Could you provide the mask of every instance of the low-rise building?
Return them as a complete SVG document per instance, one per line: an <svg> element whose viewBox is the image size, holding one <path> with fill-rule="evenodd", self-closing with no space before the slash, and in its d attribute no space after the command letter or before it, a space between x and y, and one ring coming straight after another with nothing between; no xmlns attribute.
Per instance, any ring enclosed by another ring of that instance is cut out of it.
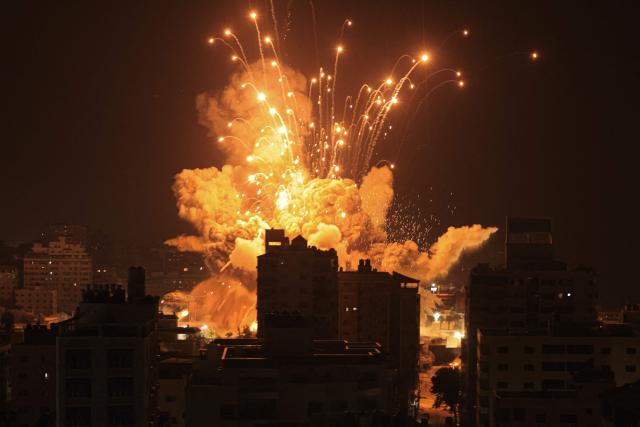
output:
<svg viewBox="0 0 640 427"><path fill-rule="evenodd" d="M187 387L186 425L191 427L217 425L226 426L281 425L324 425L341 420L349 413L389 414L393 409L390 398L395 382L394 373L377 343L358 343L334 340L313 340L309 323L304 317L297 315L266 315L263 324L264 339L231 339L214 341L194 366L194 371Z"/></svg>
<svg viewBox="0 0 640 427"><path fill-rule="evenodd" d="M33 315L44 317L58 312L58 306L57 289L52 286L28 286L30 287L20 288L15 290L15 306L23 310L35 314Z"/></svg>
<svg viewBox="0 0 640 427"><path fill-rule="evenodd" d="M478 425L496 426L501 424L494 417L498 410L496 396L519 399L520 403L527 396L532 396L538 403L542 402L538 396L546 393L575 394L576 386L574 375L595 370L609 372L612 380L612 385L619 386L640 380L640 339L635 330L627 325L599 325L593 326L572 326L558 327L550 333L546 330L530 331L526 334L513 332L508 330L479 330L477 337L478 347L476 373L478 379L475 390Z"/></svg>
<svg viewBox="0 0 640 427"><path fill-rule="evenodd" d="M583 427L601 427L606 425L601 395L613 387L613 380L610 372L594 370L573 374L570 388L565 390L556 390L534 391L530 390L512 391L497 391L495 398L495 407L493 415L493 425L503 427L534 427L542 425L552 426L575 425Z"/></svg>

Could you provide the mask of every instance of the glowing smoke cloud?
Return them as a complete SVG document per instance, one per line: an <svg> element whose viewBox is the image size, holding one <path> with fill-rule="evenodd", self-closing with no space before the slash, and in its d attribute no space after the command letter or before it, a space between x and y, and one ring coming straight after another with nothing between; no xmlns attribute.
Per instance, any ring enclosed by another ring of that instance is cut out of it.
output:
<svg viewBox="0 0 640 427"><path fill-rule="evenodd" d="M256 257L263 252L264 228L283 228L289 236L302 235L313 245L326 249L332 247L337 250L342 265L356 265L359 258L370 258L376 267L389 271L393 270L427 280L446 275L464 252L478 247L497 229L475 226L451 228L432 245L428 252L420 251L417 244L411 241L402 243L388 242L384 226L393 195L393 175L389 167L369 167L369 161L389 114L410 74L421 61L413 60L410 70L395 83L385 82L377 88L363 86L350 109L350 119L335 120L332 89L336 82L322 72L309 81L301 74L279 63L275 55L250 64L235 56L243 65L243 70L232 76L229 84L220 94L202 94L196 100L201 122L208 127L219 146L226 153L228 163L221 168L184 170L176 176L174 187L180 217L191 223L198 232L198 236L180 236L166 242L182 250L194 250L204 253L214 278L198 286L191 296L191 301L198 300L199 320L208 322L219 334L255 322L255 277ZM357 177L359 185L345 174Z"/></svg>

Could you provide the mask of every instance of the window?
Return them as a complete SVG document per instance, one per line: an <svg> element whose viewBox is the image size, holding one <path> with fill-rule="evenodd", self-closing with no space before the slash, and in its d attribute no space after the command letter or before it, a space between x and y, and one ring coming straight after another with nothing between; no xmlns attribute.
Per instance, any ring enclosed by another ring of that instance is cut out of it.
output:
<svg viewBox="0 0 640 427"><path fill-rule="evenodd" d="M91 397L91 380L87 378L70 378L66 380L66 398L87 398Z"/></svg>
<svg viewBox="0 0 640 427"><path fill-rule="evenodd" d="M547 389L564 389L564 381L562 380L543 380L542 383L542 388L546 390Z"/></svg>
<svg viewBox="0 0 640 427"><path fill-rule="evenodd" d="M116 377L114 378L108 378L108 393L109 397L129 397L133 395L133 377Z"/></svg>
<svg viewBox="0 0 640 427"><path fill-rule="evenodd" d="M629 355L636 354L636 348L632 348L634 347L630 348L626 348L626 354L631 354Z"/></svg>
<svg viewBox="0 0 640 427"><path fill-rule="evenodd" d="M508 364L498 364L498 370L501 371L508 371Z"/></svg>
<svg viewBox="0 0 640 427"><path fill-rule="evenodd" d="M626 365L625 367L625 371L628 372L636 372L636 368L637 369L635 365Z"/></svg>
<svg viewBox="0 0 640 427"><path fill-rule="evenodd" d="M499 389L503 389L508 388L508 382L499 382L498 381L497 386Z"/></svg>
<svg viewBox="0 0 640 427"><path fill-rule="evenodd" d="M108 349L107 360L108 368L113 369L122 369L133 368L133 350L129 349Z"/></svg>
<svg viewBox="0 0 640 427"><path fill-rule="evenodd" d="M66 425L70 427L89 427L91 424L91 407L68 407L66 410Z"/></svg>
<svg viewBox="0 0 640 427"><path fill-rule="evenodd" d="M107 411L108 425L111 426L116 427L134 426L134 415L133 406L124 405L122 406L110 406Z"/></svg>
<svg viewBox="0 0 640 427"><path fill-rule="evenodd" d="M534 365L532 364L526 364L523 366L523 370L526 371L534 371Z"/></svg>
<svg viewBox="0 0 640 427"><path fill-rule="evenodd" d="M577 418L576 414L560 414L559 419L560 423L568 423L573 424L577 423Z"/></svg>
<svg viewBox="0 0 640 427"><path fill-rule="evenodd" d="M534 352L534 348L530 346L525 346L524 349L524 353L527 354L533 354Z"/></svg>
<svg viewBox="0 0 640 427"><path fill-rule="evenodd" d="M567 362L566 367L567 371L574 372L576 372L584 370L589 368L590 367L589 363L585 362Z"/></svg>
<svg viewBox="0 0 640 427"><path fill-rule="evenodd" d="M611 353L611 348L609 347L604 347L600 349L600 353L604 355L610 355Z"/></svg>
<svg viewBox="0 0 640 427"><path fill-rule="evenodd" d="M502 423L509 423L510 421L510 412L508 408L499 408L498 411L498 420Z"/></svg>
<svg viewBox="0 0 640 427"><path fill-rule="evenodd" d="M513 415L514 420L517 421L524 421L525 417L525 412L524 408L514 408Z"/></svg>
<svg viewBox="0 0 640 427"><path fill-rule="evenodd" d="M561 354L565 353L566 350L564 345L551 345L547 344L542 346L542 353L547 354Z"/></svg>
<svg viewBox="0 0 640 427"><path fill-rule="evenodd" d="M498 347L498 353L503 354L507 354L508 352L508 347L506 346L502 346Z"/></svg>
<svg viewBox="0 0 640 427"><path fill-rule="evenodd" d="M567 353L572 354L593 354L593 346L591 345L583 345L577 344L579 345L567 345Z"/></svg>
<svg viewBox="0 0 640 427"><path fill-rule="evenodd" d="M525 389L533 389L534 384L532 383L534 382L524 382L523 387Z"/></svg>
<svg viewBox="0 0 640 427"><path fill-rule="evenodd" d="M236 410L236 406L232 404L221 404L219 410L220 419L223 420L232 420L236 418L235 414Z"/></svg>
<svg viewBox="0 0 640 427"><path fill-rule="evenodd" d="M82 350L68 349L65 354L66 365L68 369L89 369L91 365L91 350Z"/></svg>
<svg viewBox="0 0 640 427"><path fill-rule="evenodd" d="M542 370L545 371L564 371L565 369L565 363L563 362L543 362L542 365Z"/></svg>

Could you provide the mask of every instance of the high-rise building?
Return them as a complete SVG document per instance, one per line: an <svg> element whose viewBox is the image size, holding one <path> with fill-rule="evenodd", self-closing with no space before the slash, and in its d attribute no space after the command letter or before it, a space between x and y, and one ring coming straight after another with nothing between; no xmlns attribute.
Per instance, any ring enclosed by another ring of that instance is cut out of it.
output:
<svg viewBox="0 0 640 427"><path fill-rule="evenodd" d="M470 424L487 425L489 418L484 396L479 395L478 378L478 336L491 330L504 330L513 336L526 336L536 331L545 331L549 335L554 333L560 325L569 323L594 324L597 320L595 307L598 293L594 273L584 268L570 269L565 264L554 259L551 229L551 221L544 219L518 218L508 218L506 229L506 258L504 266L479 265L471 271L465 294L466 313L465 317L466 337L463 346L463 368L465 372L467 413L470 418ZM494 390L481 390L485 394Z"/></svg>
<svg viewBox="0 0 640 427"><path fill-rule="evenodd" d="M24 341L13 345L9 361L9 376L11 388L11 397L10 406L16 417L16 426L54 425L54 418L56 399L56 339L57 331L54 326L50 329L43 325L27 325L24 331Z"/></svg>
<svg viewBox="0 0 640 427"><path fill-rule="evenodd" d="M369 260L360 260L357 271L342 271L338 272L339 302L339 338L351 341L373 341L381 344L383 352L389 355L391 363L398 371L398 404L401 410L407 410L413 401L417 384L419 351L419 302L418 288L419 280L411 278L395 272L391 273L378 271L372 268Z"/></svg>
<svg viewBox="0 0 640 427"><path fill-rule="evenodd" d="M258 334L262 336L260 325L267 313L288 312L295 312L300 314L311 322L314 339L335 339L338 335L338 289L337 284L338 258L335 250L321 250L315 247L309 247L306 240L301 236L297 236L290 243L283 230L266 230L265 243L265 254L258 256L257 299Z"/></svg>
<svg viewBox="0 0 640 427"><path fill-rule="evenodd" d="M66 237L62 236L46 242L36 242L33 246L31 251L25 254L23 262L24 270L24 287L45 286L53 288L57 291L58 305L58 310L69 313L73 311L81 300L82 291L88 284L92 283L92 261L83 245L70 240Z"/></svg>
<svg viewBox="0 0 640 427"><path fill-rule="evenodd" d="M126 298L125 290L118 286L95 286L86 290L73 318L59 324L59 332L57 340L57 425L76 426L150 426L156 417L157 380L158 374L157 358L158 350L156 326L158 299L145 295L144 270L133 268L130 272Z"/></svg>

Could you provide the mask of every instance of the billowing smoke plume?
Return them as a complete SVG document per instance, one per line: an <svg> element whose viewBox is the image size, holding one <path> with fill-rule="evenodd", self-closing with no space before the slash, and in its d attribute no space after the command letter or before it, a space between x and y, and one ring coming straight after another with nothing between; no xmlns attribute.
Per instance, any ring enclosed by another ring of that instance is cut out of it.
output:
<svg viewBox="0 0 640 427"><path fill-rule="evenodd" d="M166 242L182 250L195 250L203 253L214 277L197 288L191 296L202 299L198 311L220 333L255 321L253 308L246 309L255 303L255 279L256 257L263 252L264 228L283 228L290 237L300 234L318 248L336 248L342 266L357 265L358 258L370 258L375 267L389 271L393 270L425 280L446 275L464 252L479 247L496 229L476 225L449 229L427 252L421 251L415 242L388 242L384 224L394 194L392 171L387 167L372 167L358 185L354 180L339 176L339 165L330 166L336 172L322 178L312 169L313 147L308 143L307 132L313 126L306 79L300 74L281 65L265 69L259 63L232 77L229 85L218 95L203 94L198 97L197 104L201 119L226 155L228 163L221 168L184 170L176 175L174 187L179 215L195 227L198 235L177 237Z"/></svg>

